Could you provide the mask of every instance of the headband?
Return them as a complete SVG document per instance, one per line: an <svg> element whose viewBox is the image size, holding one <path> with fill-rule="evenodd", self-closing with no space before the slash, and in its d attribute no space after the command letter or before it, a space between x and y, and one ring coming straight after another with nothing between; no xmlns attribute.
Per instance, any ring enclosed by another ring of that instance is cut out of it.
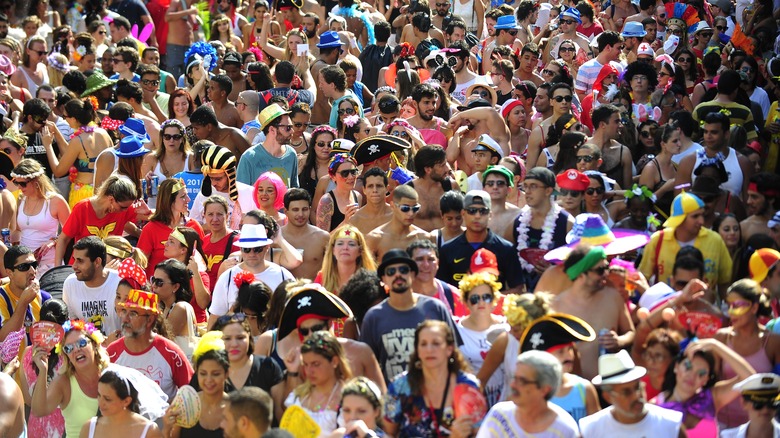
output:
<svg viewBox="0 0 780 438"><path fill-rule="evenodd" d="M748 188L749 191L752 191L760 193L766 197L776 197L780 194L777 190L773 189L763 190L765 191L759 191L757 184L758 183L752 182L750 182ZM13 172L12 175L13 177Z"/></svg>
<svg viewBox="0 0 780 438"><path fill-rule="evenodd" d="M332 156L328 165L328 170L330 175L336 175L336 170L339 166L345 162L350 162L357 167L357 164L354 158L350 155L346 153L337 153Z"/></svg>
<svg viewBox="0 0 780 438"><path fill-rule="evenodd" d="M183 179L179 178L174 180L176 180L176 183L172 186L171 193L174 194L183 189L187 189Z"/></svg>
<svg viewBox="0 0 780 438"><path fill-rule="evenodd" d="M183 245L188 248L189 248L189 246L185 237L178 229L175 229L171 232L170 237L172 237L178 241Z"/></svg>
<svg viewBox="0 0 780 438"><path fill-rule="evenodd" d="M606 259L606 253L604 248L600 246L596 246L591 248L587 254L580 260L565 271L570 280L574 281L579 275L587 271L597 264L600 261Z"/></svg>
<svg viewBox="0 0 780 438"><path fill-rule="evenodd" d="M656 197L652 191L648 187L643 185L641 186L635 183L630 190L626 190L624 194L626 200L629 200L636 196L643 200L648 199L654 202L656 201Z"/></svg>
<svg viewBox="0 0 780 438"><path fill-rule="evenodd" d="M101 121L100 127L108 131L113 131L117 130L122 124L126 123L120 120L112 119L111 117L105 116Z"/></svg>
<svg viewBox="0 0 780 438"><path fill-rule="evenodd" d="M120 259L125 259L131 256L131 253L119 248L114 247L110 245L106 245L106 253L115 257L122 258Z"/></svg>
<svg viewBox="0 0 780 438"><path fill-rule="evenodd" d="M37 171L29 174L18 174L14 172L11 172L10 176L13 178L28 179L33 179L41 176L45 174L45 170L42 168Z"/></svg>
<svg viewBox="0 0 780 438"><path fill-rule="evenodd" d="M186 130L185 125L184 127L183 123L176 119L168 119L161 124L160 127L161 133L165 128L170 127L177 127L181 132L185 132Z"/></svg>
<svg viewBox="0 0 780 438"><path fill-rule="evenodd" d="M65 338L68 333L73 330L77 330L82 332L89 338L98 345L102 344L104 338L101 332L91 323L87 323L80 319L67 320L62 325L64 333L62 338L55 348L56 354L61 354Z"/></svg>
<svg viewBox="0 0 780 438"><path fill-rule="evenodd" d="M125 258L120 265L118 269L118 274L120 278L128 282L133 289L142 289L147 282L147 277L144 270L139 266L135 262L132 258Z"/></svg>
<svg viewBox="0 0 780 438"><path fill-rule="evenodd" d="M358 229L353 226L348 225L343 227L340 227L339 231L335 237L335 239L347 238L357 240L356 235L359 231Z"/></svg>
<svg viewBox="0 0 780 438"><path fill-rule="evenodd" d="M12 126L11 128L7 129L2 138L7 140L16 144L23 149L27 147L27 143L28 139L27 136L23 135L19 132L17 128Z"/></svg>

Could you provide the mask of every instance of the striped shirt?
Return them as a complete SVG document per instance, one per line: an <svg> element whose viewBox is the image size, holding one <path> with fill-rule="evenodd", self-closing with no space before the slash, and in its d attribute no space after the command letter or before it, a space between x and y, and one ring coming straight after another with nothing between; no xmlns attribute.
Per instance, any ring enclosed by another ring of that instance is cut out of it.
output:
<svg viewBox="0 0 780 438"><path fill-rule="evenodd" d="M755 123L750 109L740 104L733 102L723 103L715 101L711 101L698 104L692 114L695 121L699 123L704 120L709 113L718 112L723 112L728 115L731 126L743 126L747 133L748 142L757 139L757 132Z"/></svg>
<svg viewBox="0 0 780 438"><path fill-rule="evenodd" d="M578 69L578 73L575 82L575 89L579 92L589 93L593 88L595 82L600 71L603 66L596 58L587 61Z"/></svg>

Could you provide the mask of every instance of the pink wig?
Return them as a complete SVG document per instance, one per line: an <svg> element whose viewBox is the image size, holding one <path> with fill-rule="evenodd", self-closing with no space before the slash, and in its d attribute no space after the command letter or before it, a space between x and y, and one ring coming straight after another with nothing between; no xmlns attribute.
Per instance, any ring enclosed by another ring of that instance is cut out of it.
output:
<svg viewBox="0 0 780 438"><path fill-rule="evenodd" d="M276 192L276 196L273 207L278 211L282 209L284 204L284 198L287 188L283 180L275 172L267 171L260 175L254 185L254 198L256 206L260 208L260 203L258 195L258 189L261 182L268 181L274 186Z"/></svg>

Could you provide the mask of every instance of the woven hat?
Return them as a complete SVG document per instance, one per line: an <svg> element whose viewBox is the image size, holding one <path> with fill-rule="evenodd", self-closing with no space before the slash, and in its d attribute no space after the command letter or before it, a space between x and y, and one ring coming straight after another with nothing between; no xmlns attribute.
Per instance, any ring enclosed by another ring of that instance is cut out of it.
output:
<svg viewBox="0 0 780 438"><path fill-rule="evenodd" d="M618 255L641 247L647 244L649 237L646 233L634 230L613 230L608 227L601 216L597 214L582 213L575 218L575 224L566 237L567 245L552 250L545 254L545 260L555 262L565 260L574 248L582 242L593 246L603 246L607 255Z"/></svg>
<svg viewBox="0 0 780 438"><path fill-rule="evenodd" d="M467 88L465 95L467 98L471 96L476 88L483 88L487 90L490 96L489 102L491 106L495 105L497 101L497 94L495 90L491 85L486 82L475 82ZM484 97L480 97L480 99L484 99Z"/></svg>
<svg viewBox="0 0 780 438"><path fill-rule="evenodd" d="M125 303L119 303L118 305L128 310L139 310L159 314L160 312L158 297L156 293L133 289L129 293Z"/></svg>
<svg viewBox="0 0 780 438"><path fill-rule="evenodd" d="M201 188L201 193L206 197L211 196L212 190L209 174L213 172L225 171L229 182L229 196L232 201L237 201L238 197L238 193L236 183L236 159L232 152L228 149L221 146L216 145L206 148L202 153L201 160L203 164L201 169L204 176L203 182Z"/></svg>
<svg viewBox="0 0 780 438"><path fill-rule="evenodd" d="M96 91L103 88L115 85L117 81L107 78L102 72L96 71L86 79L87 88L81 95L81 97L85 97L90 95Z"/></svg>
<svg viewBox="0 0 780 438"><path fill-rule="evenodd" d="M596 339L596 334L593 328L585 321L577 317L571 315L559 313L554 313L546 315L535 320L526 328L520 339L521 352L532 350L553 351L561 347L577 342L590 342Z"/></svg>
<svg viewBox="0 0 780 438"><path fill-rule="evenodd" d="M697 196L691 193L686 192L682 192L674 198L669 218L663 223L664 227L676 227L682 224L689 213L691 213L705 206L704 202Z"/></svg>
<svg viewBox="0 0 780 438"><path fill-rule="evenodd" d="M285 110L279 105L275 103L270 105L265 108L258 114L257 119L261 126L261 130L265 130L265 128L269 125L276 119L291 112Z"/></svg>
<svg viewBox="0 0 780 438"><path fill-rule="evenodd" d="M769 272L780 260L780 252L770 248L762 248L755 251L751 256L749 260L749 268L751 279L760 284L765 280Z"/></svg>

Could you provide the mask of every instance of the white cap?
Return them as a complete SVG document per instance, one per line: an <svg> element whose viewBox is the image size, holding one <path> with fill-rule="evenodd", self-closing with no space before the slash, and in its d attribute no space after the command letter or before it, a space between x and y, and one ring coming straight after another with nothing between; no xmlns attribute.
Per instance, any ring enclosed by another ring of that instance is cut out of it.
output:
<svg viewBox="0 0 780 438"><path fill-rule="evenodd" d="M780 392L780 376L773 373L761 373L757 374L754 374L740 382L736 383L732 389L742 392L762 391L771 392L773 391Z"/></svg>
<svg viewBox="0 0 780 438"><path fill-rule="evenodd" d="M644 55L653 57L655 54L649 43L644 42L639 45L637 55L640 56Z"/></svg>

